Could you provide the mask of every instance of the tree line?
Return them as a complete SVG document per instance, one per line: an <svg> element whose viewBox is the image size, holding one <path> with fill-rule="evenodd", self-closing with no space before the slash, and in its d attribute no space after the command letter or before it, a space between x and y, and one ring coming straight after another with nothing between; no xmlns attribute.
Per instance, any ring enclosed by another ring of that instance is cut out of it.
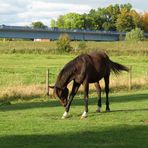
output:
<svg viewBox="0 0 148 148"><path fill-rule="evenodd" d="M143 32L148 32L148 12L140 13L133 9L131 4L129 2L128 4L124 4L118 5L120 4L110 5L107 7L95 9L91 9L88 13L78 14L80 13L68 13L64 15L60 15L57 19L58 20L52 19L49 26L53 27L70 29L79 29L92 30L113 31L128 32L132 30L132 29L139 28L143 30L145 31Z"/></svg>

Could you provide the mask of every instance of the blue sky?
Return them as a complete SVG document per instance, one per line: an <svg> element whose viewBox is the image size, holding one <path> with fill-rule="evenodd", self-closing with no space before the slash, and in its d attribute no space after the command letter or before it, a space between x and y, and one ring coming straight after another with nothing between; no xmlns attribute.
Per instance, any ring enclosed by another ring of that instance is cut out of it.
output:
<svg viewBox="0 0 148 148"><path fill-rule="evenodd" d="M31 22L37 21L41 21L45 24L49 26L50 25L50 21L51 19L55 19L60 15L67 14L65 13L73 12L82 13L87 12L91 9L94 9L100 7L105 7L111 4L114 4L119 3L117 4L131 3L134 9L135 9L139 12L142 12L147 11L148 13L148 0L84 0L80 2L80 0L0 0L0 26L1 24L10 25L22 25L22 26L31 24Z"/></svg>

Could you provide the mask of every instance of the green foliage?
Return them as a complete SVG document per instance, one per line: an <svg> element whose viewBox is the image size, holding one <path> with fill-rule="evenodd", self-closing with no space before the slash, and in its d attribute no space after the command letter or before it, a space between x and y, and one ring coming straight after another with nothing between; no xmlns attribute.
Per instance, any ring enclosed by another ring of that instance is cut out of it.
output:
<svg viewBox="0 0 148 148"><path fill-rule="evenodd" d="M53 18L51 21L51 27L65 28L68 29L83 29L84 19L83 21L83 16L77 13L69 13L65 15L60 15L57 21L56 22Z"/></svg>
<svg viewBox="0 0 148 148"><path fill-rule="evenodd" d="M133 6L129 3L125 4L122 4L120 5L121 9L126 9L129 13L131 11L132 7Z"/></svg>
<svg viewBox="0 0 148 148"><path fill-rule="evenodd" d="M88 30L86 29L96 30L95 25L96 27L95 23L94 19L92 19L94 18L89 15L85 14L83 14L83 17L84 23L82 27L82 28ZM100 27L100 23L98 23L98 27Z"/></svg>
<svg viewBox="0 0 148 148"><path fill-rule="evenodd" d="M50 25L52 28L57 27L57 23L53 18L50 23Z"/></svg>
<svg viewBox="0 0 148 148"><path fill-rule="evenodd" d="M143 28L142 17L139 13L134 10L131 10L130 15L132 16L134 28Z"/></svg>
<svg viewBox="0 0 148 148"><path fill-rule="evenodd" d="M32 27L35 29L42 29L46 28L46 27L42 22L38 21L36 22L32 22Z"/></svg>
<svg viewBox="0 0 148 148"><path fill-rule="evenodd" d="M148 12L144 12L143 16L142 17L142 23L144 31L148 33Z"/></svg>
<svg viewBox="0 0 148 148"><path fill-rule="evenodd" d="M117 19L116 24L117 31L124 32L126 32L132 30L134 28L133 21L132 17L128 11L128 9L124 8L123 10L122 8L121 14L119 14Z"/></svg>
<svg viewBox="0 0 148 148"><path fill-rule="evenodd" d="M65 27L64 24L65 23L64 16L62 15L60 15L56 23L58 28L64 28Z"/></svg>
<svg viewBox="0 0 148 148"><path fill-rule="evenodd" d="M137 27L143 29L144 29L145 33L147 30L147 15L148 17L147 13L144 13L143 15L137 12L136 10L132 9L132 5L129 3L125 4L120 4L122 5L117 4L113 5L109 5L108 7L93 9L92 9L87 13L82 14L74 13L68 13L64 15L59 16L59 17L56 22L56 20L51 20L51 27L65 28L70 29L80 29L93 30L118 31L125 32L130 31L135 28Z"/></svg>
<svg viewBox="0 0 148 148"><path fill-rule="evenodd" d="M117 3L116 5L112 6L114 5L109 5L109 6L105 8L104 14L105 18L104 19L104 24L103 22L102 27L105 31L112 30L116 30L116 26L115 25L117 18L120 13L120 7Z"/></svg>
<svg viewBox="0 0 148 148"><path fill-rule="evenodd" d="M130 31L131 32L126 33L126 38L124 38L128 41L143 41L144 39L144 32L139 28L137 28Z"/></svg>
<svg viewBox="0 0 148 148"><path fill-rule="evenodd" d="M76 13L69 13L65 15L64 18L65 21L64 28L73 29L82 29L83 24L83 20L81 15Z"/></svg>
<svg viewBox="0 0 148 148"><path fill-rule="evenodd" d="M105 31L113 30L112 29L112 24L109 22L105 22L102 26Z"/></svg>
<svg viewBox="0 0 148 148"><path fill-rule="evenodd" d="M69 52L73 49L72 48L70 44L71 41L69 36L67 35L69 34L62 34L61 36L60 34L59 40L57 42L57 51L60 53L65 52Z"/></svg>
<svg viewBox="0 0 148 148"><path fill-rule="evenodd" d="M132 29L133 28L132 23L132 16L128 14L131 12L132 5L128 3L128 4L117 5L119 4L112 5L108 5L110 6L104 8L92 9L87 13L82 14L74 13L69 13L58 17L57 21L53 20L51 20L51 26L54 27L72 29L78 29L97 30L107 30L105 31L112 30L116 30L116 27L118 31L128 31ZM125 15L124 9L125 10L127 11ZM129 23L127 26L124 24ZM117 21L118 19L118 23Z"/></svg>

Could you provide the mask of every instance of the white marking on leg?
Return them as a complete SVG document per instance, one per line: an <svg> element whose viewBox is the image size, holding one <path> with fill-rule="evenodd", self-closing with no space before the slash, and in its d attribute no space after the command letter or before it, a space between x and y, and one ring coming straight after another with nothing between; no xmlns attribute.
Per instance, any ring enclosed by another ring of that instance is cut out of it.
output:
<svg viewBox="0 0 148 148"><path fill-rule="evenodd" d="M68 112L65 111L62 117L62 119L64 119L68 117Z"/></svg>
<svg viewBox="0 0 148 148"><path fill-rule="evenodd" d="M81 117L81 119L86 118L87 117L87 113L88 112L84 111Z"/></svg>

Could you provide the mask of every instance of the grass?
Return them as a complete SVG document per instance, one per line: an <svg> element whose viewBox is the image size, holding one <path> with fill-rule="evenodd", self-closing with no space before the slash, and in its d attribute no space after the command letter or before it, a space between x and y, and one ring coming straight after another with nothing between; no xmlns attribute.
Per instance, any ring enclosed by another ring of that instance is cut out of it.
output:
<svg viewBox="0 0 148 148"><path fill-rule="evenodd" d="M39 96L43 96L45 93L45 74L47 69L51 70L50 71L50 79L49 77L50 84L54 84L55 81L60 69L69 61L75 57L77 55L70 55L62 54L64 55L46 54L0 54L0 100L12 100L21 98L22 99L27 97L28 98ZM147 78L148 73L147 56L140 56L142 55L134 56L112 56L111 54L110 58L114 61L121 63L128 66L132 64L132 78L133 88L136 89L147 89L148 76ZM113 88L113 90L120 90L121 88L127 91L128 89L128 80L129 78L128 73L123 72L125 73L123 73L117 77L116 76L112 74L111 77L111 88ZM103 87L104 83L102 80L101 84Z"/></svg>
<svg viewBox="0 0 148 148"><path fill-rule="evenodd" d="M93 92L90 94L89 105L89 113L88 118L80 121L80 117L84 107L83 104L82 95L77 95L71 107L71 112L70 110L71 117L65 120L62 120L61 117L64 111L64 108L60 106L58 101L49 98L42 98L34 99L29 101L12 101L10 105L6 105L0 106L0 140L1 148L7 148L9 147L14 148L18 147L27 148L56 147L73 147L71 148L79 147L83 148L90 147L94 148L97 147L110 147L108 148L121 147L146 148L148 144L147 138L148 136L148 106L147 108L148 100L148 91L136 91L138 92L111 93L110 106L112 111L109 113L104 113L105 107L104 102L105 102L103 93L103 105L101 113L95 113L96 106L97 102L97 94Z"/></svg>
<svg viewBox="0 0 148 148"><path fill-rule="evenodd" d="M133 90L128 92L128 74L124 73L117 77L111 74L111 82L110 107L112 111L109 113L105 113L105 95L103 92L103 105L101 113L95 113L97 106L97 95L92 86L91 87L89 103L89 117L83 120L79 120L84 108L83 103L83 96L81 92L77 94L72 105L70 113L71 117L65 120L60 119L64 111L64 108L60 106L58 101L44 96L45 92L45 74L48 67L50 71L50 83L54 84L56 77L60 70L64 65L85 49L81 50L78 42L71 42L74 50L70 55L64 54L60 55L54 54L55 50L55 42L42 43L17 41L15 42L0 42L0 148L14 148L18 147L25 148L68 147L74 148L77 147L86 148L107 147L112 148L116 147L147 148L148 144L147 140L148 134L148 106L148 67L147 62L148 48L148 42L128 43L130 42L86 42L86 46L85 51L96 50L104 49L109 55L112 60L128 66L132 65L132 76ZM100 85L103 85L102 80Z"/></svg>
<svg viewBox="0 0 148 148"><path fill-rule="evenodd" d="M3 78L0 85L7 85L7 86L11 84L14 85L12 82L13 80L15 84L31 84L35 82L41 84L45 82L45 74L47 69L49 68L50 70L51 75L55 75L63 65L72 58L72 56L64 55L63 56L57 55L43 55L25 54L12 54L14 55L8 54L1 54L0 57L0 64L1 72L0 76ZM9 79L6 84L6 78L7 80ZM53 81L53 79L50 80Z"/></svg>
<svg viewBox="0 0 148 148"><path fill-rule="evenodd" d="M38 54L45 53L43 54L47 53L51 53L54 52L54 51L56 47L56 46L55 42L41 42L25 41L5 41L7 42L0 41L0 53L10 54L17 53L26 54L26 53L30 54L33 53Z"/></svg>
<svg viewBox="0 0 148 148"><path fill-rule="evenodd" d="M127 42L123 41L117 42L96 42L90 41L82 42L73 42L75 41L71 42L72 49L73 49L71 53L78 54L82 53L86 51L99 50L97 49L104 50L111 55L126 55L126 56L130 54L131 55L143 55L147 56L148 54L148 43L147 41L139 42ZM26 53L31 54L46 54L57 53L56 48L56 41L46 42L41 42L23 41L5 41L7 42L0 41L0 53L11 54L17 53L26 54Z"/></svg>

